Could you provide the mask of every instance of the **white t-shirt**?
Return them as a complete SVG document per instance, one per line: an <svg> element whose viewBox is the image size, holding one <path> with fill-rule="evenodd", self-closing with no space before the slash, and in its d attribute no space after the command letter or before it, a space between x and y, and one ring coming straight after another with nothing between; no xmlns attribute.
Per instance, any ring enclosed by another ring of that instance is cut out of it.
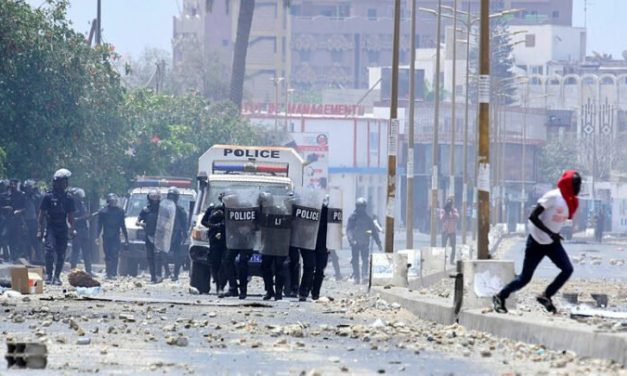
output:
<svg viewBox="0 0 627 376"><path fill-rule="evenodd" d="M544 210L539 218L549 230L555 233L559 233L569 216L569 210L566 202L561 194L560 189L555 189L546 193L538 200L538 204L542 206ZM553 241L550 236L529 221L530 234L537 243L541 244L551 244Z"/></svg>

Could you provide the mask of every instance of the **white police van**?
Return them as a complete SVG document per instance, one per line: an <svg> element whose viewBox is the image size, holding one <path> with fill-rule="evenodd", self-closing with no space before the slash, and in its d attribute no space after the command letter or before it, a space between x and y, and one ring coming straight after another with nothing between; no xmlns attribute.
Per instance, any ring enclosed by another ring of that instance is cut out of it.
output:
<svg viewBox="0 0 627 376"><path fill-rule="evenodd" d="M290 192L295 186L303 186L303 170L305 162L293 148L273 147L214 145L200 157L197 177L198 183L198 194L193 213L190 247L191 266L190 273L208 283L203 276L207 273L209 263L208 258L209 250L208 229L200 223L206 209L212 204L219 205L218 195L239 188L258 188L260 192L264 191L277 194ZM258 252L254 252L250 262L250 269L251 275L259 275L260 256Z"/></svg>

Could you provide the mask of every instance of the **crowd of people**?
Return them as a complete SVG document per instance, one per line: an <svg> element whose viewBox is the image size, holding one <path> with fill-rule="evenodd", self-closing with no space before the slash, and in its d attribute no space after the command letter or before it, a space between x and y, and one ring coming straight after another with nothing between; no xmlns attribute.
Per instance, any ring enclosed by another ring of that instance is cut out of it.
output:
<svg viewBox="0 0 627 376"><path fill-rule="evenodd" d="M220 194L218 204L209 206L200 222L207 228L210 262L209 285L215 284L218 296L246 298L249 277L248 264L256 245L254 232L261 231L261 269L265 290L264 300L280 300L283 296L296 297L304 301L310 296L314 300L319 298L325 269L330 256L337 279L341 278L337 256L326 244L329 222L341 228L342 216L329 210L327 197L319 207L301 208L293 192L282 196L263 192L258 195L250 212L236 206L241 199L235 191ZM89 223L97 223L96 246L101 244L104 253L106 278L113 279L117 277L120 252L128 248L129 240L124 211L120 206L120 198L112 192L106 196L106 206L93 213L89 212L84 189L69 186L71 172L65 168L54 173L50 190L44 193L45 185L29 179L21 183L18 179L0 180L0 250L3 261L17 262L22 259L31 264L45 265L45 284L62 285L61 274L66 261L75 269L82 258L85 272L93 274ZM146 198L146 205L137 217L137 225L143 229L146 255L146 264L152 283L161 283L164 274L176 281L189 254L183 244L188 235L189 225L185 210L178 204L179 190L172 186L163 200L158 189L150 190ZM352 252L353 279L357 284L367 280L371 239L381 248L379 237L380 227L367 213L367 201L360 197L347 223L346 233ZM166 257L168 253L174 255L174 269L170 270ZM296 216L296 207L303 209L302 215ZM67 245L71 244L71 254L67 257ZM300 225L298 236L291 236ZM164 223L169 223L170 227L164 230Z"/></svg>

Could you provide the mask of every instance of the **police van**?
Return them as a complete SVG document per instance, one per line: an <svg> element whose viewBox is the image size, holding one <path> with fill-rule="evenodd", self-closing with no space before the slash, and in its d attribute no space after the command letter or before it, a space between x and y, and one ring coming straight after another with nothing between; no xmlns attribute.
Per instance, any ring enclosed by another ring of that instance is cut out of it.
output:
<svg viewBox="0 0 627 376"><path fill-rule="evenodd" d="M188 216L188 224L196 199L196 192L193 188L193 180L188 178L159 176L140 176L135 179L123 206L125 213L125 224L128 232L129 242L129 249L121 252L119 271L120 275L136 275L139 265L144 265L146 260L145 245L145 234L144 229L136 224L139 215L143 208L147 206L147 195L151 189L156 189L160 192L162 200L166 198L168 189L172 187L178 188L180 193L178 204L183 207ZM183 247L189 247L189 242L187 239Z"/></svg>
<svg viewBox="0 0 627 376"><path fill-rule="evenodd" d="M193 212L191 240L190 242L191 274L203 277L208 266L209 243L208 238L208 229L200 223L205 212L210 205L220 205L218 198L219 194L241 189L256 189L274 194L284 194L303 184L303 170L305 162L293 148L220 145L214 145L199 158L199 163L197 179L198 183L198 195ZM254 252L250 262L251 266L251 275L259 275L260 256L258 252Z"/></svg>

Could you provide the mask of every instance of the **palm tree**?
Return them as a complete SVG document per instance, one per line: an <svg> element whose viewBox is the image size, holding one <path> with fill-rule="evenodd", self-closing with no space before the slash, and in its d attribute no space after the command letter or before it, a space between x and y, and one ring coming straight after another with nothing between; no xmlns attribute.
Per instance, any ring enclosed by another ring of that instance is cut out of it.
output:
<svg viewBox="0 0 627 376"><path fill-rule="evenodd" d="M255 6L255 0L241 0L240 5L238 18L237 31L234 49L231 78L230 98L233 103L241 110L243 94L243 89L246 70L246 60L251 28Z"/></svg>

